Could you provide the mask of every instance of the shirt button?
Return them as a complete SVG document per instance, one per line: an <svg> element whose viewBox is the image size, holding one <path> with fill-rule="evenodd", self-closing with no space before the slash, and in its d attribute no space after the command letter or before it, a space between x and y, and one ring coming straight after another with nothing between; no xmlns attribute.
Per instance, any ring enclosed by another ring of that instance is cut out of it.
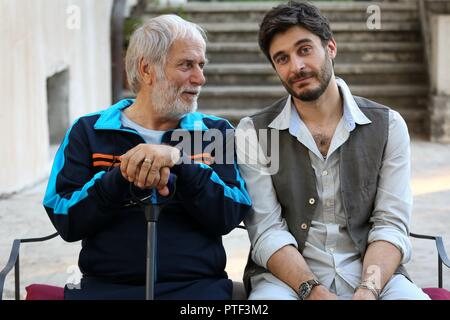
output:
<svg viewBox="0 0 450 320"><path fill-rule="evenodd" d="M315 199L314 198L310 198L309 200L309 204L312 205L316 204L315 203Z"/></svg>
<svg viewBox="0 0 450 320"><path fill-rule="evenodd" d="M322 176L324 176L328 175L328 171L326 170L322 172Z"/></svg>
<svg viewBox="0 0 450 320"><path fill-rule="evenodd" d="M329 248L329 252L333 253L334 252L334 248Z"/></svg>
<svg viewBox="0 0 450 320"><path fill-rule="evenodd" d="M342 270L339 268L337 268L336 271L336 273L340 274Z"/></svg>
<svg viewBox="0 0 450 320"><path fill-rule="evenodd" d="M306 223L302 223L304 224L301 224L300 228L301 226L301 229L306 230L307 228L308 227Z"/></svg>

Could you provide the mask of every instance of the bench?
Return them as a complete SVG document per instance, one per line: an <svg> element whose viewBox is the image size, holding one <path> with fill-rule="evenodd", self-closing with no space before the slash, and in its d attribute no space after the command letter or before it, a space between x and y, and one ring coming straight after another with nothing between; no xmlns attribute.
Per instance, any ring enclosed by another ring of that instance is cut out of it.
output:
<svg viewBox="0 0 450 320"><path fill-rule="evenodd" d="M5 278L14 267L15 281L15 300L20 300L20 247L22 243L43 242L57 237L59 233L54 233L45 237L37 238L17 239L13 241L11 252L7 263L0 273L0 301L3 297L4 284ZM420 239L433 240L436 246L438 259L438 272L438 283L437 287L429 288L421 288L425 293L429 295L432 300L450 300L450 292L443 288L443 264L450 269L450 260L445 249L443 240L441 236L432 236L413 233L409 233L411 237ZM42 284L32 284L26 287L27 294L25 300L62 300L64 297L64 288ZM243 284L239 282L233 282L233 300L245 300L247 296Z"/></svg>

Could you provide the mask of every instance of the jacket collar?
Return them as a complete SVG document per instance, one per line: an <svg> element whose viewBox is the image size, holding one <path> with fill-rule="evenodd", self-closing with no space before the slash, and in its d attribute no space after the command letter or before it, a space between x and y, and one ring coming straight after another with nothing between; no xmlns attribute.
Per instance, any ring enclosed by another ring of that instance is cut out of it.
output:
<svg viewBox="0 0 450 320"><path fill-rule="evenodd" d="M101 112L101 114L99 118L94 125L94 129L103 130L116 130L131 131L128 129L124 129L120 120L121 116L121 111L132 105L136 99L123 99ZM182 129L190 131L205 131L209 129L207 127L202 120L206 117L213 119L219 119L212 116L206 116L201 113L197 112L185 114L180 120L179 125L176 129Z"/></svg>

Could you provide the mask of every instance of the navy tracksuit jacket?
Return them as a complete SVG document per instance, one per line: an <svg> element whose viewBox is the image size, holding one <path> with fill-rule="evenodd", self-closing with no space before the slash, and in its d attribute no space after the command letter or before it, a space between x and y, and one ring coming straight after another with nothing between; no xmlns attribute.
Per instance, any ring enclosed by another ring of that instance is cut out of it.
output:
<svg viewBox="0 0 450 320"><path fill-rule="evenodd" d="M66 299L110 298L115 299L144 299L146 243L146 222L142 207L131 204L130 183L121 175L118 157L144 141L136 131L122 126L119 112L132 104L134 100L123 100L105 110L79 118L68 131L56 155L44 200L44 206L52 222L65 241L83 241L79 259L79 266L83 274L81 290L65 288ZM234 229L242 220L251 205L251 201L239 172L234 154L230 164L221 164L210 144L215 140L210 137L201 140L203 150L183 150L185 156L193 160L189 163L176 165L170 171L178 176L176 194L162 211L158 222L157 241L157 282L155 290L157 299L227 299L231 297L232 284L225 271L226 257L221 237ZM225 120L196 112L183 116L177 129L168 131L164 134L162 142L175 146L179 141L171 138L182 135L193 143L196 135L206 137L210 132L221 133L224 139L217 139L224 147L223 157L227 157L225 145L232 129L231 125ZM135 193L142 197L149 195L149 190L142 190L132 186Z"/></svg>

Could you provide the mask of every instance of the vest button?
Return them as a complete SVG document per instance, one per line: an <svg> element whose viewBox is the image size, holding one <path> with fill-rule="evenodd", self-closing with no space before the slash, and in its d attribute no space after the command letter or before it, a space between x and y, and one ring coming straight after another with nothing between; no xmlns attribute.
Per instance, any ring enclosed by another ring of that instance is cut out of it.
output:
<svg viewBox="0 0 450 320"><path fill-rule="evenodd" d="M315 203L315 199L314 198L310 198L309 200L309 204L312 205L316 204Z"/></svg>
<svg viewBox="0 0 450 320"><path fill-rule="evenodd" d="M302 228L300 229L306 230L308 226L307 225L306 223L302 223L300 227Z"/></svg>

